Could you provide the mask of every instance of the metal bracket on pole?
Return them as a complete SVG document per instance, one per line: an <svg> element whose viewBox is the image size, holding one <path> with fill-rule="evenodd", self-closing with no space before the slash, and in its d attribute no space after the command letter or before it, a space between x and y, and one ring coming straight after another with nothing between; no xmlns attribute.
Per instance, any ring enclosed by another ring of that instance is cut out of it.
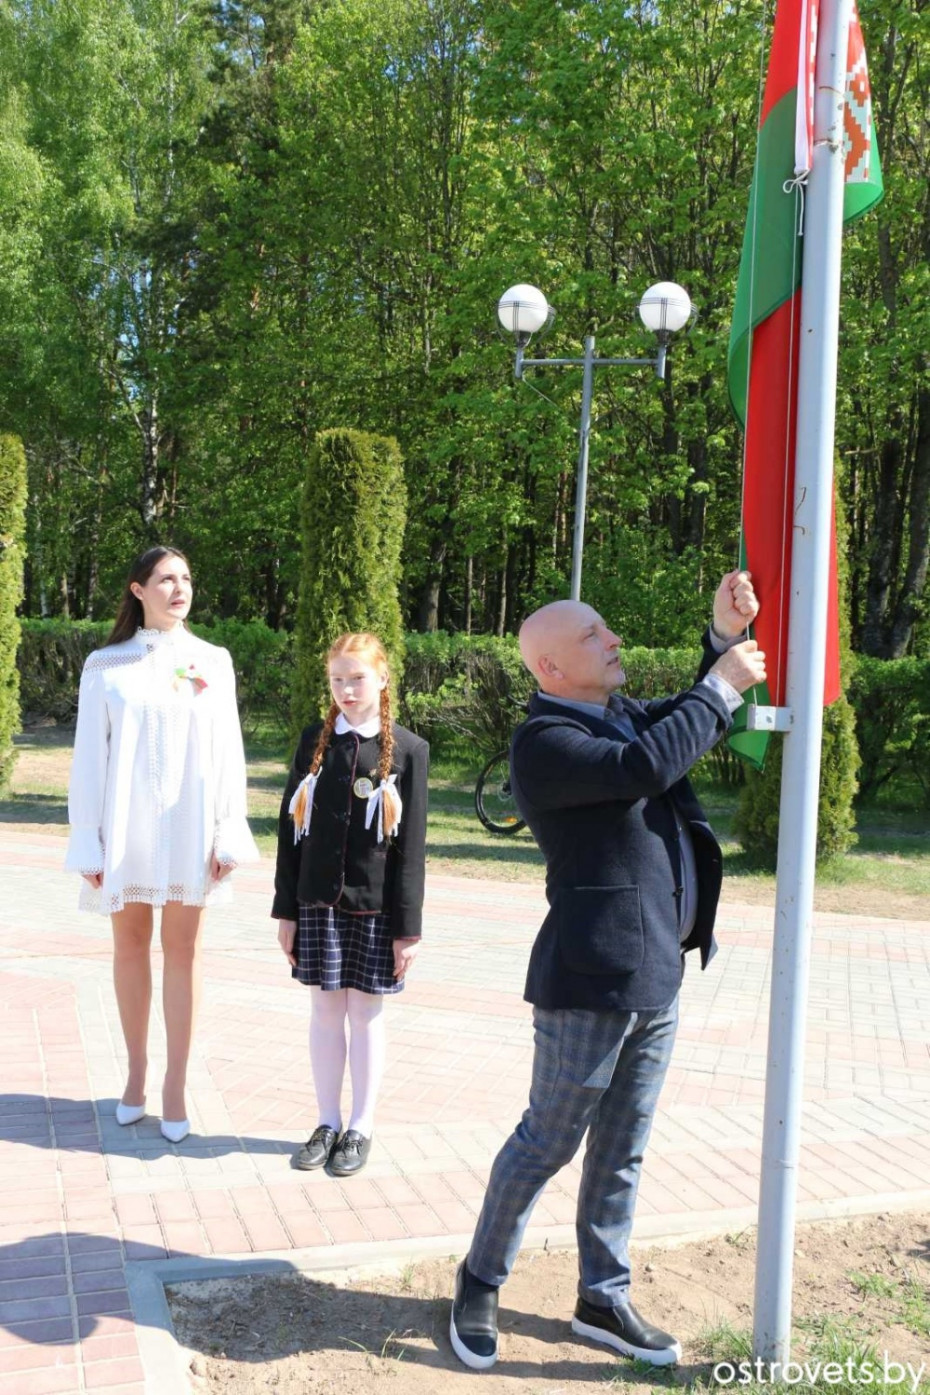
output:
<svg viewBox="0 0 930 1395"><path fill-rule="evenodd" d="M793 726L793 710L788 707L778 707L749 704L746 711L746 731L763 731L788 732Z"/></svg>

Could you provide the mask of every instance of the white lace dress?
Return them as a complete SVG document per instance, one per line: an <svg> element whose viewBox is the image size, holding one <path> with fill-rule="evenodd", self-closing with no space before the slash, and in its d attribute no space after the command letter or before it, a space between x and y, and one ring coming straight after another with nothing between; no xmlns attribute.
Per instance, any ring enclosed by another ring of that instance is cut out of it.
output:
<svg viewBox="0 0 930 1395"><path fill-rule="evenodd" d="M168 632L140 629L131 640L95 651L86 662L82 675L69 797L70 837L65 866L69 871L104 873L100 890L82 882L79 907L108 915L132 901L161 906L170 901L207 906L231 899L229 877L216 884L209 875L212 853L222 862L254 862L259 855L246 820L246 769L235 694L235 677L229 653L178 626Z"/></svg>

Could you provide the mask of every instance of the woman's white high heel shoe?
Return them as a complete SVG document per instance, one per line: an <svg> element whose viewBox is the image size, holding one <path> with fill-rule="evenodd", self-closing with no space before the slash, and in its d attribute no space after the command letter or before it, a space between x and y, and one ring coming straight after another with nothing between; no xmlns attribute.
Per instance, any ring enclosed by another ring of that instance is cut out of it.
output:
<svg viewBox="0 0 930 1395"><path fill-rule="evenodd" d="M170 1121L163 1119L160 1124L160 1132L165 1139L174 1144L180 1143L190 1132L190 1124L188 1120Z"/></svg>
<svg viewBox="0 0 930 1395"><path fill-rule="evenodd" d="M144 1101L139 1105L128 1105L121 1102L116 1104L115 1115L117 1123L122 1126L127 1126L138 1122L147 1114Z"/></svg>

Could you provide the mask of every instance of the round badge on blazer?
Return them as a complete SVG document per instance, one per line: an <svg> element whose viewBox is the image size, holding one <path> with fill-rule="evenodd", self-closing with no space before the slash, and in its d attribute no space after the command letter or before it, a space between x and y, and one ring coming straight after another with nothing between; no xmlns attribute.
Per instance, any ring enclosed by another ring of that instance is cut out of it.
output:
<svg viewBox="0 0 930 1395"><path fill-rule="evenodd" d="M374 786L371 780L366 777L360 777L354 782L353 789L355 795L360 798L365 799L369 798L372 794L374 790Z"/></svg>

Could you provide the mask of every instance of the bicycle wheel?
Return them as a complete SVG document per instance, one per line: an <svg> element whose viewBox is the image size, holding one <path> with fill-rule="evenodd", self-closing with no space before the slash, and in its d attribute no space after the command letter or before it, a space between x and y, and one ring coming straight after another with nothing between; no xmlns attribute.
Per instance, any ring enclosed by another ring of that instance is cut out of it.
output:
<svg viewBox="0 0 930 1395"><path fill-rule="evenodd" d="M479 776L475 791L475 808L479 820L489 831L502 834L513 834L526 826L519 814L511 792L508 751L501 751L489 760Z"/></svg>

